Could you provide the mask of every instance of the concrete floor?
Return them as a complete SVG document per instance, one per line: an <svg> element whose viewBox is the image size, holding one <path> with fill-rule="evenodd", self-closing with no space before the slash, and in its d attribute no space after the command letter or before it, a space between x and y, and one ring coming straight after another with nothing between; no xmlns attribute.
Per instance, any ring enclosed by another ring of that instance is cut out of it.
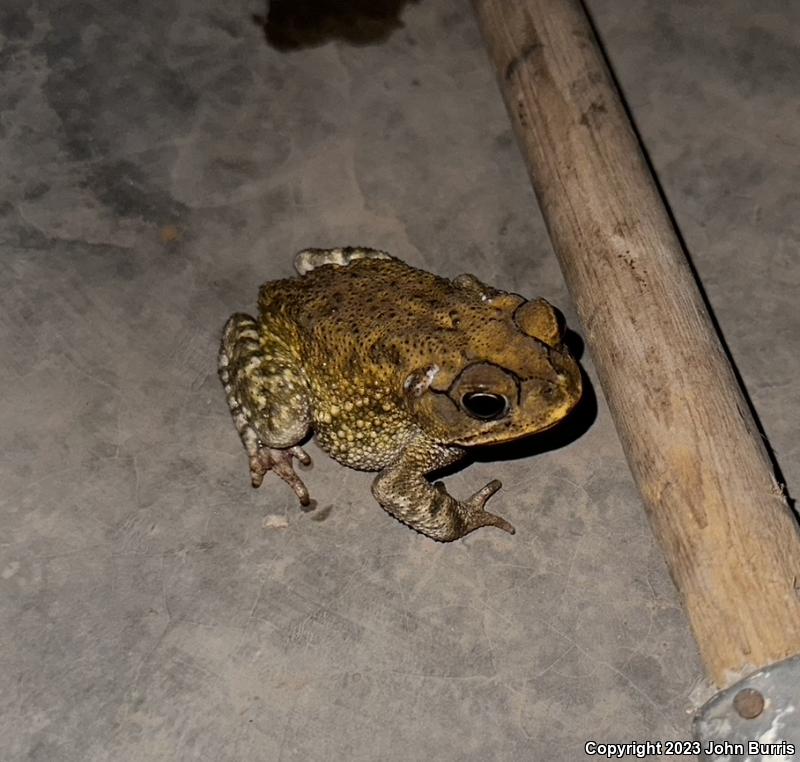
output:
<svg viewBox="0 0 800 762"><path fill-rule="evenodd" d="M140 3L5 0L0 9L2 202L0 504L0 759L57 762L188 760L572 760L582 758L584 741L666 740L688 736L691 694L703 675L687 623L635 491L599 388L597 418L582 437L535 457L478 462L447 479L452 493L466 495L496 475L505 485L491 506L517 526L516 537L485 529L453 545L438 545L385 516L369 495L370 475L344 470L312 446L315 465L306 477L320 508L304 513L277 479L254 492L214 369L219 329L230 312L252 308L260 281L290 274L291 255L301 247L358 243L383 247L413 263L449 276L468 270L503 288L546 297L574 316L469 7L454 0L408 3L399 26L371 39L276 50L250 18L265 8L215 0L144 0ZM800 485L800 453L796 431L800 368L799 156L800 4L735 0L723 3L593 0L590 5L688 246L791 491Z"/></svg>

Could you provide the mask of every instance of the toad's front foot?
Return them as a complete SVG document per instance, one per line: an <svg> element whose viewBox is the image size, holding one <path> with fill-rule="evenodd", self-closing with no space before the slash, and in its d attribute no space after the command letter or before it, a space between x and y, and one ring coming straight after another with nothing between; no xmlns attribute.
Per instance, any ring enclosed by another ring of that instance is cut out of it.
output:
<svg viewBox="0 0 800 762"><path fill-rule="evenodd" d="M460 538L481 527L494 526L513 535L515 528L503 518L485 510L485 502L502 487L499 481L493 480L466 500L460 501L449 495L441 481L431 484L421 476L405 474L402 470L389 467L377 475L372 487L373 494L384 509L404 523L433 539L442 542L449 542Z"/></svg>
<svg viewBox="0 0 800 762"><path fill-rule="evenodd" d="M478 528L485 526L494 526L513 535L516 531L512 524L503 518L485 510L485 504L502 486L501 481L494 479L466 500L457 502L457 512L463 524L463 534L466 534ZM433 485L442 493L447 495L443 482L437 482Z"/></svg>
<svg viewBox="0 0 800 762"><path fill-rule="evenodd" d="M292 488L303 506L308 506L311 501L306 487L293 468L293 458L297 458L300 463L306 466L311 465L311 458L301 447L295 446L285 449L278 449L259 445L255 454L250 457L249 461L252 487L256 488L260 486L266 473L270 470L274 472Z"/></svg>

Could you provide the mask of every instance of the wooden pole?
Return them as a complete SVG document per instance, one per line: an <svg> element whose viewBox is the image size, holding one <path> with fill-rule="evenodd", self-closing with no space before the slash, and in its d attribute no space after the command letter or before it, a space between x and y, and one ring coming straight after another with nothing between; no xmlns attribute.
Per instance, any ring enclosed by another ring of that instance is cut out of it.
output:
<svg viewBox="0 0 800 762"><path fill-rule="evenodd" d="M800 534L736 378L724 352L580 0L475 0L476 10L547 226L585 333L585 337L629 463L651 521L685 605L709 677L722 689L755 669L800 652Z"/></svg>

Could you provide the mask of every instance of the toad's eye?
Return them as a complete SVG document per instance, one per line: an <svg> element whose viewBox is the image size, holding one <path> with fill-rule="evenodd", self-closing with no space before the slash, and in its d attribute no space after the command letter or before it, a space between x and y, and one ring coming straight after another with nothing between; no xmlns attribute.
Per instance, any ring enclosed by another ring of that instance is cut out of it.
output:
<svg viewBox="0 0 800 762"><path fill-rule="evenodd" d="M464 395L461 400L464 410L471 416L477 419L487 421L499 419L505 415L510 407L507 398L501 395L485 392L471 392Z"/></svg>

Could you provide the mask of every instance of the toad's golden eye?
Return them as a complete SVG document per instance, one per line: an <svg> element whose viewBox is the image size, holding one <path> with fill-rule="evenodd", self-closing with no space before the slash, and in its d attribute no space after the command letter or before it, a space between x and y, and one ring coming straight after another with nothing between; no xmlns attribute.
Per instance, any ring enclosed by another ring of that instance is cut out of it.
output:
<svg viewBox="0 0 800 762"><path fill-rule="evenodd" d="M461 402L464 409L469 415L477 419L487 421L496 420L504 416L508 412L509 406L507 398L502 395L485 392L471 392L464 395Z"/></svg>

